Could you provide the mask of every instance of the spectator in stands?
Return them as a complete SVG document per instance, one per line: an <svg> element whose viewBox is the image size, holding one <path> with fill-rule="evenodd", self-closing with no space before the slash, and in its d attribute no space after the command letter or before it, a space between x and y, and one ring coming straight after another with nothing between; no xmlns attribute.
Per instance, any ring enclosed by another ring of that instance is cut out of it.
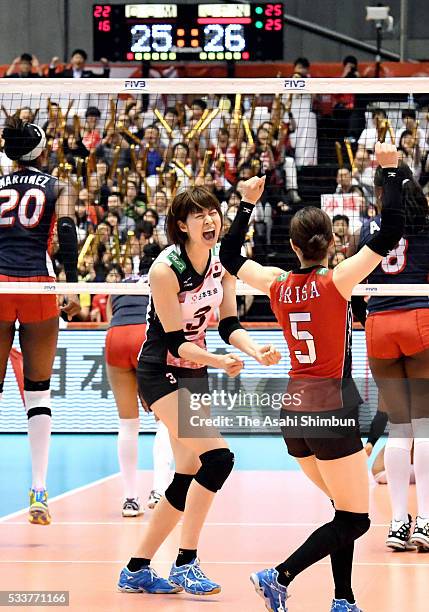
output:
<svg viewBox="0 0 429 612"><path fill-rule="evenodd" d="M340 194L344 194L351 193L353 189L352 178L352 174L349 168L343 167L338 169L336 177L337 187L335 193Z"/></svg>
<svg viewBox="0 0 429 612"><path fill-rule="evenodd" d="M94 232L94 227L93 223L89 220L88 215L86 203L81 200L78 200L75 206L75 220L77 229L78 241L80 242L84 242L88 234Z"/></svg>
<svg viewBox="0 0 429 612"><path fill-rule="evenodd" d="M348 55L342 60L343 67L343 71L341 75L342 78L357 78L361 76L358 69L358 61L356 57L352 55Z"/></svg>
<svg viewBox="0 0 429 612"><path fill-rule="evenodd" d="M333 228L333 232L336 236L340 238L340 250L345 253L347 250L350 240L350 232L349 234L350 223L349 216L345 215L338 214L333 216L332 222Z"/></svg>
<svg viewBox="0 0 429 612"><path fill-rule="evenodd" d="M152 208L148 208L145 212L143 216L143 221L151 223L153 227L153 239L163 248L167 246L168 242L164 227L160 225L159 220L159 216L156 210Z"/></svg>
<svg viewBox="0 0 429 612"><path fill-rule="evenodd" d="M83 130L82 141L84 145L89 151L93 151L100 144L102 139L100 131L97 127L99 121L101 116L100 110L97 107L89 106L85 114L85 124Z"/></svg>
<svg viewBox="0 0 429 612"><path fill-rule="evenodd" d="M122 137L120 133L116 131L113 126L109 126L106 130L105 134L101 142L96 149L96 155L97 159L102 159L108 163L109 167L112 167L113 162L116 161L116 167L120 169L131 166L130 146L126 139ZM118 156L116 147L119 147L119 154Z"/></svg>
<svg viewBox="0 0 429 612"><path fill-rule="evenodd" d="M7 70L4 76L7 78L33 78L42 77L43 73L39 62L36 56L24 52L20 57L15 58Z"/></svg>
<svg viewBox="0 0 429 612"><path fill-rule="evenodd" d="M107 211L119 215L118 226L118 230L121 240L125 241L130 231L134 231L135 227L135 221L134 217L130 216L128 210L124 209L123 200L123 195L119 192L115 192L110 194L107 200Z"/></svg>
<svg viewBox="0 0 429 612"><path fill-rule="evenodd" d="M404 130L401 135L398 148L400 155L398 159L408 165L417 180L419 180L422 166L421 165L422 157L418 141L414 133L409 130Z"/></svg>
<svg viewBox="0 0 429 612"><path fill-rule="evenodd" d="M298 57L294 62L294 76L302 78L307 78L311 76L309 71L310 69L310 64L309 60L305 57Z"/></svg>
<svg viewBox="0 0 429 612"><path fill-rule="evenodd" d="M172 153L172 158L169 165L169 169L175 170L176 178L176 182L183 188L190 186L194 173L189 157L189 147L185 142L181 142L174 145Z"/></svg>
<svg viewBox="0 0 429 612"><path fill-rule="evenodd" d="M368 127L363 130L358 140L358 150L366 150L373 153L376 142L380 141L393 144L391 132L388 128L387 121L387 114L385 110L381 108L377 108L372 111L372 127Z"/></svg>
<svg viewBox="0 0 429 612"><path fill-rule="evenodd" d="M296 123L296 130L291 136L291 143L295 151L295 162L298 168L302 166L309 166L317 164L317 125L316 116L313 110L313 96L310 94L300 94L298 95L288 94L283 96L283 103L286 109L292 113ZM294 68L293 77L298 78L310 78L310 63L308 59L304 57L298 57L294 63Z"/></svg>
<svg viewBox="0 0 429 612"><path fill-rule="evenodd" d="M82 49L75 49L72 53L70 63L70 67L67 67L57 73L56 69L59 64L59 57L53 57L50 63L48 77L69 78L93 78L102 77L107 78L110 76L109 61L105 58L101 58L101 62L103 66L103 70L102 74L97 74L85 67L87 59L87 53Z"/></svg>
<svg viewBox="0 0 429 612"><path fill-rule="evenodd" d="M148 145L146 165L146 176L157 175L157 168L159 168L163 162L163 157L161 154L161 150L162 150L160 141L159 130L155 123L144 128L144 133L143 142Z"/></svg>
<svg viewBox="0 0 429 612"><path fill-rule="evenodd" d="M207 105L205 101L201 99L194 99L191 103L191 118L194 120L199 120L202 116L207 107Z"/></svg>
<svg viewBox="0 0 429 612"><path fill-rule="evenodd" d="M405 130L407 130L412 133L419 147L421 155L429 148L429 144L425 136L425 131L419 127L416 115L416 111L413 109L404 109L401 114L403 125L401 128L396 131L396 141L395 143L397 147L400 146L400 140L402 135Z"/></svg>
<svg viewBox="0 0 429 612"><path fill-rule="evenodd" d="M159 123L156 124L160 132L160 141L163 147L166 149L173 146L182 140L182 134L179 127L179 114L175 107L167 107L164 114L164 118L165 122L169 125L171 129L170 133Z"/></svg>
<svg viewBox="0 0 429 612"><path fill-rule="evenodd" d="M90 320L94 322L107 322L107 315L106 311L108 296L107 294L97 294L93 296L92 307L90 315ZM106 273L105 282L121 282L124 276L121 267L117 264L112 264L107 268Z"/></svg>
<svg viewBox="0 0 429 612"><path fill-rule="evenodd" d="M365 198L370 201L373 201L374 195L374 181L375 167L370 157L368 150L364 148L359 148L356 153L353 165L352 173L353 179L352 178L353 185L356 185L362 188Z"/></svg>
<svg viewBox="0 0 429 612"><path fill-rule="evenodd" d="M346 259L346 255L341 251L336 251L336 252L332 254L329 258L328 266L331 270L332 269Z"/></svg>

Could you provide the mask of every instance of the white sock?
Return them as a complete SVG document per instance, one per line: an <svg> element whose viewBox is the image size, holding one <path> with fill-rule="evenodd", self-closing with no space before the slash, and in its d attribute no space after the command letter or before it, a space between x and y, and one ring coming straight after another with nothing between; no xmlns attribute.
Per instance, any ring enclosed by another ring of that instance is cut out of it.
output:
<svg viewBox="0 0 429 612"><path fill-rule="evenodd" d="M413 435L411 423L404 424L390 424L390 431L388 440L386 444L384 460L392 508L392 518L396 521L408 522L408 503L410 476L411 458L411 451L413 439Z"/></svg>
<svg viewBox="0 0 429 612"><path fill-rule="evenodd" d="M50 441L51 429L51 416L44 414L37 414L28 419L28 432L30 447L32 466L32 489L42 489L46 488L46 481L48 465Z"/></svg>
<svg viewBox="0 0 429 612"><path fill-rule="evenodd" d="M159 421L156 435L154 440L153 449L153 462L154 466L153 481L153 489L162 494L162 496L170 483L172 478L171 471L171 465L173 461L173 456L168 429L165 424Z"/></svg>
<svg viewBox="0 0 429 612"><path fill-rule="evenodd" d="M123 480L124 498L134 498L138 497L137 479L138 457L138 439L140 424L139 418L133 419L119 419L118 446L118 456L121 474Z"/></svg>
<svg viewBox="0 0 429 612"><path fill-rule="evenodd" d="M412 420L414 435L414 466L416 482L416 487L418 514L421 518L429 519L429 418Z"/></svg>

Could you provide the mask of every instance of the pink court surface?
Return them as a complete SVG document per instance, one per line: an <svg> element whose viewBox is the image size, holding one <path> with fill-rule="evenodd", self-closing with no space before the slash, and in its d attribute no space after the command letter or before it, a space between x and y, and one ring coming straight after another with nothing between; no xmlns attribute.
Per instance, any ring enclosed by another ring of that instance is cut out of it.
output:
<svg viewBox="0 0 429 612"><path fill-rule="evenodd" d="M118 593L116 583L121 567L128 561L147 522L149 513L136 519L123 519L120 514L121 485L119 475L114 475L50 500L53 523L46 527L28 524L25 512L17 512L0 520L1 553L0 564L0 591L65 590L70 591L70 606L66 610L117 612L151 611L174 612L257 612L265 609L263 601L255 593L249 579L250 573L281 561L321 523L331 520L332 510L329 501L298 471L238 471L233 474L215 501L204 530L199 549L202 565L210 577L223 584L220 595L202 599L183 594L169 596ZM371 491L371 530L357 543L354 576L354 588L360 607L366 612L427 612L429 608L429 554L390 552L384 545L389 519L388 487L374 485ZM290 589L289 612L329 612L333 592L329 559L325 559L296 578ZM177 552L179 533L178 527L154 559L153 566L165 576ZM141 490L150 490L151 472L140 472ZM411 508L415 515L415 487L411 487ZM41 608L13 607L14 610L35 610Z"/></svg>

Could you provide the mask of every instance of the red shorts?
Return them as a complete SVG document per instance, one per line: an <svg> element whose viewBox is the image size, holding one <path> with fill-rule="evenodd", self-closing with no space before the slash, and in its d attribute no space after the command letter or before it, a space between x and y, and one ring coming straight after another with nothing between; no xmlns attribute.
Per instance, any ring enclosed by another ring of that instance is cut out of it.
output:
<svg viewBox="0 0 429 612"><path fill-rule="evenodd" d="M429 348L429 308L408 310L394 310L372 314L367 319L365 328L367 351L369 357L381 359L395 359L405 356L410 356L421 352Z"/></svg>
<svg viewBox="0 0 429 612"><path fill-rule="evenodd" d="M17 320L21 323L28 323L39 322L60 316L56 295L28 294L0 294L0 320L13 322ZM0 282L46 282L50 283L55 282L55 278L48 276L26 277L19 277L0 275Z"/></svg>
<svg viewBox="0 0 429 612"><path fill-rule="evenodd" d="M138 361L138 354L145 338L146 330L146 324L139 324L135 325L114 326L109 329L106 336L105 349L105 358L108 365L124 369L136 369Z"/></svg>

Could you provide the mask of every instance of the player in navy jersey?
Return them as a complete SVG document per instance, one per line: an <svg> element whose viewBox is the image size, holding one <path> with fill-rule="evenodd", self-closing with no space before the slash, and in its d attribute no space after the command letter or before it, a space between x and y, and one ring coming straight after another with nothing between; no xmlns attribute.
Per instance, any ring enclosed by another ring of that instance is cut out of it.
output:
<svg viewBox="0 0 429 612"><path fill-rule="evenodd" d="M404 221L401 198L402 179L398 170L398 153L393 145L376 143L376 156L383 169L385 207L382 214L381 231L361 251L332 270L328 270L328 252L334 243L331 220L324 211L314 207L307 207L297 212L291 220L290 231L291 245L301 265L292 271L279 273L277 269L263 266L240 255L240 248L245 236L254 204L261 198L265 179L252 178L243 185L243 200L228 233L223 239L220 253L221 261L230 272L270 297L272 309L283 330L291 358L290 382L287 388L297 389L299 401L284 412L283 434L290 454L296 457L306 475L332 500L335 510L334 519L311 534L307 541L283 562L275 567L252 574L251 581L271 612L287 612L288 585L301 572L329 555L335 584L335 596L330 612L361 612L355 602L351 583L354 544L369 528L369 487L366 460L356 419L341 430L332 417L338 420L359 397L337 394L338 382L342 391L352 386L350 376L350 299L353 288L371 272L402 236ZM328 424L318 430L308 427L308 413L317 413L318 418L324 416ZM288 421L294 416L300 427L291 428ZM351 401L348 407L343 399Z"/></svg>
<svg viewBox="0 0 429 612"><path fill-rule="evenodd" d="M49 249L56 218L58 230L58 239L68 282L77 282L77 240L74 220L75 195L67 184L41 171L46 157L46 138L42 129L36 125L23 122L15 117L8 117L3 134L6 155L17 163L17 171L0 178L0 282L23 282L28 281L51 282L56 279L49 255ZM24 398L28 421L28 428L32 462L32 485L30 491L29 519L31 523L49 524L51 520L47 502L46 477L47 473L51 422L50 381L57 343L58 329L58 311L56 295L0 295L0 399L2 393L8 358L15 334L15 323L19 321L19 339L23 358L24 380ZM62 306L63 313L70 318L81 309L77 296L68 296L66 304Z"/></svg>
<svg viewBox="0 0 429 612"><path fill-rule="evenodd" d="M220 592L221 586L202 573L197 555L198 540L209 509L217 491L221 489L233 468L234 456L221 436L208 426L193 431L190 424L189 403L186 391L199 395L208 393L207 366L223 370L231 377L237 376L243 367L243 360L236 354L219 355L208 352L204 341L207 324L215 309L220 311L219 333L223 339L264 365L276 364L282 356L271 346L259 347L238 322L234 278L226 272L219 260L217 244L222 225L220 204L211 192L201 187L193 187L176 195L167 214L167 230L171 245L161 252L152 265L149 276L151 294L147 318L146 339L141 349L137 371L140 395L146 404L168 428L174 455L176 472L162 500L157 504L137 551L120 575L119 589L125 591L160 593L174 593L182 590L195 595L210 595ZM158 577L150 567L152 557L182 517L183 522L178 555L167 580ZM204 414L202 407L197 414Z"/></svg>
<svg viewBox="0 0 429 612"><path fill-rule="evenodd" d="M135 517L143 512L138 494L137 476L139 431L140 427L136 371L139 351L146 335L146 313L149 300L148 295L112 295L107 304L107 312L110 325L106 337L105 355L109 382L115 398L119 414L118 455L124 489L124 498L122 513L123 517ZM170 481L170 471L172 460L172 452L167 428L159 420L153 447L153 488L148 499L148 507L153 509L163 495ZM147 273L141 276L137 275L126 278L123 282L137 282L147 284Z"/></svg>
<svg viewBox="0 0 429 612"><path fill-rule="evenodd" d="M408 550L417 547L429 550L429 303L429 296L406 296L370 297L367 307L368 317L365 325L367 349L370 368L379 389L390 422L389 436L385 449L384 460L392 507L392 519L386 543L393 550ZM427 284L429 275L429 225L428 204L426 198L407 165L401 165L404 179L403 196L406 218L404 235L396 246L368 277L368 282L378 284ZM408 497L413 441L414 445L414 469L417 495L418 515L412 532L412 519L408 512ZM361 229L358 248L362 248L380 229L380 215L364 223ZM375 184L379 197L382 192L379 169L375 176Z"/></svg>

